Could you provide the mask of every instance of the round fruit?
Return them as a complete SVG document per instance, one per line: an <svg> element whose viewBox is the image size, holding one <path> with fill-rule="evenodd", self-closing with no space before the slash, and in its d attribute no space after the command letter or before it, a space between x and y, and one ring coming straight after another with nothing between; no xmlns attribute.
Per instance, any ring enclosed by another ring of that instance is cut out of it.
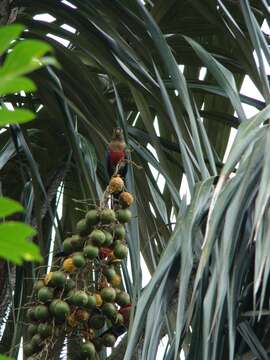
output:
<svg viewBox="0 0 270 360"><path fill-rule="evenodd" d="M71 289L67 294L65 298L65 299L68 303L73 305L74 304L73 297L75 293L75 290L73 289Z"/></svg>
<svg viewBox="0 0 270 360"><path fill-rule="evenodd" d="M42 341L41 336L38 334L37 334L33 336L31 340L31 342L30 342L33 347L34 351L39 351L41 349Z"/></svg>
<svg viewBox="0 0 270 360"><path fill-rule="evenodd" d="M125 324L124 323L124 318L122 314L118 313L117 314L115 318L114 317L113 323L118 326L121 325Z"/></svg>
<svg viewBox="0 0 270 360"><path fill-rule="evenodd" d="M122 241L120 240L115 240L114 243L114 248L117 246L122 244Z"/></svg>
<svg viewBox="0 0 270 360"><path fill-rule="evenodd" d="M116 317L117 313L117 311L113 303L106 303L102 306L102 310L105 315L110 319L114 319Z"/></svg>
<svg viewBox="0 0 270 360"><path fill-rule="evenodd" d="M86 221L86 219L83 219L79 221L76 225L76 229L79 235L84 236L88 235L90 229Z"/></svg>
<svg viewBox="0 0 270 360"><path fill-rule="evenodd" d="M95 356L95 347L93 343L88 341L81 345L81 354L82 354L84 358L91 359L93 359Z"/></svg>
<svg viewBox="0 0 270 360"><path fill-rule="evenodd" d="M111 245L112 245L113 241L113 237L111 233L107 231L104 231L105 237L105 242L102 244L107 247Z"/></svg>
<svg viewBox="0 0 270 360"><path fill-rule="evenodd" d="M29 321L33 321L37 320L35 316L35 309L33 308L29 308L27 311L26 316Z"/></svg>
<svg viewBox="0 0 270 360"><path fill-rule="evenodd" d="M26 344L25 344L23 349L24 351L24 353L27 357L30 356L35 352L34 349L33 345L30 343Z"/></svg>
<svg viewBox="0 0 270 360"><path fill-rule="evenodd" d="M41 279L37 281L34 286L34 290L37 294L38 292L41 288L45 286L44 280L41 280Z"/></svg>
<svg viewBox="0 0 270 360"><path fill-rule="evenodd" d="M72 239L70 238L66 238L63 242L63 249L64 253L68 255L72 253L73 249L72 243Z"/></svg>
<svg viewBox="0 0 270 360"><path fill-rule="evenodd" d="M100 230L93 230L90 235L90 239L93 243L93 244L98 246L100 247L105 241L105 234Z"/></svg>
<svg viewBox="0 0 270 360"><path fill-rule="evenodd" d="M47 273L44 279L44 282L46 286L50 283L53 273L54 272L51 272Z"/></svg>
<svg viewBox="0 0 270 360"><path fill-rule="evenodd" d="M47 306L43 305L38 305L37 307L36 305L35 312L35 316L37 320L42 321L47 320L49 317L49 312Z"/></svg>
<svg viewBox="0 0 270 360"><path fill-rule="evenodd" d="M120 209L118 210L117 210L116 214L117 220L121 223L126 223L130 221L132 217L132 214L130 210L126 209Z"/></svg>
<svg viewBox="0 0 270 360"><path fill-rule="evenodd" d="M73 259L72 258L68 258L64 260L63 264L63 268L66 272L70 272L70 273L75 271L76 268L73 262Z"/></svg>
<svg viewBox="0 0 270 360"><path fill-rule="evenodd" d="M116 258L121 259L125 259L127 257L128 253L128 247L122 244L117 244L114 249L114 254Z"/></svg>
<svg viewBox="0 0 270 360"><path fill-rule="evenodd" d="M77 309L75 313L75 319L80 322L83 321L88 321L89 319L89 312L86 310L81 309Z"/></svg>
<svg viewBox="0 0 270 360"><path fill-rule="evenodd" d="M55 307L56 303L60 300L59 299L55 299L50 303L49 307L50 313L53 314L55 313Z"/></svg>
<svg viewBox="0 0 270 360"><path fill-rule="evenodd" d="M102 223L105 224L109 224L116 221L116 218L114 210L110 209L106 208L108 209L103 209L100 216L101 220Z"/></svg>
<svg viewBox="0 0 270 360"><path fill-rule="evenodd" d="M93 209L94 210L89 210L86 214L86 221L89 226L91 226L96 225L99 221L99 214L97 210Z"/></svg>
<svg viewBox="0 0 270 360"><path fill-rule="evenodd" d="M99 253L99 248L95 246L91 245L86 245L83 250L84 256L91 260L97 258Z"/></svg>
<svg viewBox="0 0 270 360"><path fill-rule="evenodd" d="M56 319L60 320L64 320L70 313L70 308L68 304L66 302L59 299L60 300L55 300L51 303L50 310L52 307L52 312Z"/></svg>
<svg viewBox="0 0 270 360"><path fill-rule="evenodd" d="M103 301L108 302L114 302L114 301L116 297L116 291L111 287L105 287L107 288L103 288L100 293L101 297L102 297Z"/></svg>
<svg viewBox="0 0 270 360"><path fill-rule="evenodd" d="M119 197L119 201L123 208L127 208L128 207L132 204L134 199L133 198L132 194L131 194L128 192L122 192Z"/></svg>
<svg viewBox="0 0 270 360"><path fill-rule="evenodd" d="M95 293L94 295L96 300L96 307L101 307L103 303L103 301L101 295L99 293Z"/></svg>
<svg viewBox="0 0 270 360"><path fill-rule="evenodd" d="M125 238L126 233L125 228L124 226L119 224L114 227L114 235L116 240L124 240Z"/></svg>
<svg viewBox="0 0 270 360"><path fill-rule="evenodd" d="M72 297L72 301L74 305L79 306L86 306L88 303L88 296L85 292L80 290L81 291L75 291Z"/></svg>
<svg viewBox="0 0 270 360"><path fill-rule="evenodd" d="M65 289L68 291L74 289L76 285L74 280L70 278L69 279L68 278L66 282Z"/></svg>
<svg viewBox="0 0 270 360"><path fill-rule="evenodd" d="M108 333L104 335L102 339L103 343L106 347L113 347L116 341L116 337L112 334Z"/></svg>
<svg viewBox="0 0 270 360"><path fill-rule="evenodd" d="M66 281L66 277L64 273L60 271L57 271L53 272L51 277L50 284L51 284L56 287L63 288L65 285Z"/></svg>
<svg viewBox="0 0 270 360"><path fill-rule="evenodd" d="M116 287L120 286L121 282L121 276L119 274L115 274L115 277L114 275L110 282L112 286Z"/></svg>
<svg viewBox="0 0 270 360"><path fill-rule="evenodd" d="M90 319L89 323L91 328L98 330L102 328L105 324L105 322L106 318L102 315L93 315Z"/></svg>
<svg viewBox="0 0 270 360"><path fill-rule="evenodd" d="M116 301L119 306L124 306L130 304L131 301L130 298L129 294L123 291L119 292L118 292L116 296Z"/></svg>
<svg viewBox="0 0 270 360"><path fill-rule="evenodd" d="M51 336L52 332L52 326L46 323L43 323L38 325L38 330L37 328L38 333L41 337L42 338L44 339L50 336Z"/></svg>
<svg viewBox="0 0 270 360"><path fill-rule="evenodd" d="M103 273L106 277L108 281L111 281L112 279L116 274L116 272L113 266L112 266L105 268L103 271Z"/></svg>
<svg viewBox="0 0 270 360"><path fill-rule="evenodd" d="M97 304L96 298L95 295L88 295L88 299L87 306L89 308L95 308Z"/></svg>
<svg viewBox="0 0 270 360"><path fill-rule="evenodd" d="M81 248L82 250L84 244L84 240L81 236L77 235L73 235L71 238L72 249L75 251L81 251Z"/></svg>
<svg viewBox="0 0 270 360"><path fill-rule="evenodd" d="M73 263L76 267L77 268L82 268L86 263L84 258L83 253L75 253L72 258L73 262Z"/></svg>
<svg viewBox="0 0 270 360"><path fill-rule="evenodd" d="M42 287L38 292L38 300L42 302L47 302L52 300L53 296L53 290L51 288L47 287Z"/></svg>
<svg viewBox="0 0 270 360"><path fill-rule="evenodd" d="M108 189L111 194L114 193L118 193L122 191L124 186L124 182L120 176L113 176L110 180L109 184L109 188Z"/></svg>
<svg viewBox="0 0 270 360"><path fill-rule="evenodd" d="M31 337L37 333L38 327L36 324L30 324L27 328L27 332L29 335Z"/></svg>

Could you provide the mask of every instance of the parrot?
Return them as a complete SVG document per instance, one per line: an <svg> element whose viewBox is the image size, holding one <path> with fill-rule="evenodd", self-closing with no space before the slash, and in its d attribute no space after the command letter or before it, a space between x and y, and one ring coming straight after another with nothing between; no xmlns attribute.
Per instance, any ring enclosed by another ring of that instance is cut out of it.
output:
<svg viewBox="0 0 270 360"><path fill-rule="evenodd" d="M112 138L108 146L107 157L107 169L109 177L111 178L115 171L117 164L122 160L127 159L126 148L126 144L124 140L123 131L121 128L114 128ZM118 173L122 178L125 178L128 169L127 164L128 163L124 162L120 165Z"/></svg>

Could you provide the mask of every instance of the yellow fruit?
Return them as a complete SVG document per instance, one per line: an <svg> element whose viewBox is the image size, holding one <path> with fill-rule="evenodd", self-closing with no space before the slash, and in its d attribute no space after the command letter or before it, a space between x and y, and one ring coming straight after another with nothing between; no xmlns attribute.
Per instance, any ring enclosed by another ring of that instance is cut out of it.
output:
<svg viewBox="0 0 270 360"><path fill-rule="evenodd" d="M119 274L115 274L112 278L110 282L113 287L117 287L120 286L121 282L121 276Z"/></svg>
<svg viewBox="0 0 270 360"><path fill-rule="evenodd" d="M116 193L121 192L124 186L124 182L120 176L116 176L112 177L109 183L109 192L112 193Z"/></svg>
<svg viewBox="0 0 270 360"><path fill-rule="evenodd" d="M47 286L50 281L52 277L53 273L54 272L50 272L48 273L47 273L44 279L45 286L46 284Z"/></svg>
<svg viewBox="0 0 270 360"><path fill-rule="evenodd" d="M128 192L122 192L119 197L120 204L125 208L130 206L133 202L134 200L132 194Z"/></svg>
<svg viewBox="0 0 270 360"><path fill-rule="evenodd" d="M96 307L101 307L103 303L103 301L100 295L101 294L95 293L94 295L96 299Z"/></svg>
<svg viewBox="0 0 270 360"><path fill-rule="evenodd" d="M63 265L63 269L66 271L72 273L70 272L74 272L76 268L73 262L73 259L72 258L68 258L64 260Z"/></svg>

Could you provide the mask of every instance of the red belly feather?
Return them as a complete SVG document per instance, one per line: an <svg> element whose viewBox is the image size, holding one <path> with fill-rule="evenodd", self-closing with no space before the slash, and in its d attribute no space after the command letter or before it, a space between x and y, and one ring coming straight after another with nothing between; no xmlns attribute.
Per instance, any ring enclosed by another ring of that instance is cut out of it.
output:
<svg viewBox="0 0 270 360"><path fill-rule="evenodd" d="M113 166L116 166L120 160L124 159L125 155L125 152L123 151L110 151L110 161Z"/></svg>

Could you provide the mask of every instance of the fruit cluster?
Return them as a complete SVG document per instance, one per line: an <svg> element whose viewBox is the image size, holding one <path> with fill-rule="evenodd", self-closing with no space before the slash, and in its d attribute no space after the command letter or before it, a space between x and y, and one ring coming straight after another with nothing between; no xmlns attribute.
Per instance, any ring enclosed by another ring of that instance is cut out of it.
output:
<svg viewBox="0 0 270 360"><path fill-rule="evenodd" d="M126 231L125 226L131 219L131 213L128 207L134 202L131 194L123 190L125 186L120 176L113 176L107 189L112 199L113 209L103 205L98 208L90 210L86 213L85 217L77 223L77 234L65 239L63 243L63 250L64 256L56 266L43 278L38 280L34 287L34 297L30 307L27 311L28 326L27 331L31 340L24 344L24 351L28 359L44 359L44 351L50 347L57 336L61 333L79 343L79 354L76 354L76 359L95 359L97 352L101 351L103 347L113 347L119 332L119 328L127 326L131 307L129 294L123 290L120 268L122 260L127 257L128 249L125 240Z"/></svg>

